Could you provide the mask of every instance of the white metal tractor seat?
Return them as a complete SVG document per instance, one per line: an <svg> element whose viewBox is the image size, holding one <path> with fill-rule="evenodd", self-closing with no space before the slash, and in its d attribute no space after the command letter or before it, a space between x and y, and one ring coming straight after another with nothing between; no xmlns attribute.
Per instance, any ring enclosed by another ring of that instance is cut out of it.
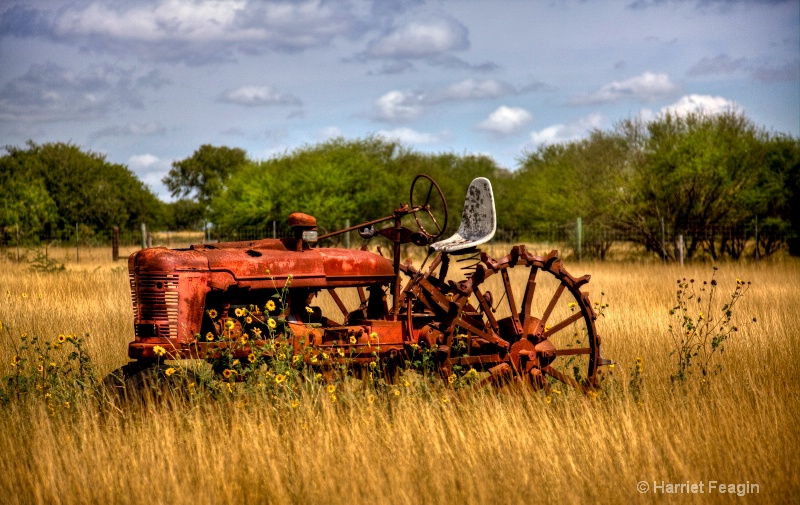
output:
<svg viewBox="0 0 800 505"><path fill-rule="evenodd" d="M430 250L438 252L454 252L475 247L491 240L496 231L496 214L493 193L490 181L482 176L473 180L468 189L466 196L460 225L454 235L446 239L437 242L430 245Z"/></svg>

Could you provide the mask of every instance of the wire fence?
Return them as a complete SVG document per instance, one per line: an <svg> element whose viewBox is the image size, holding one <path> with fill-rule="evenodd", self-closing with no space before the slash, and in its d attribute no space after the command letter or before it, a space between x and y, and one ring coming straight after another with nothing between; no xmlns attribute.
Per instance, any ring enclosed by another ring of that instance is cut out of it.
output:
<svg viewBox="0 0 800 505"><path fill-rule="evenodd" d="M496 244L546 244L581 259L610 259L629 258L633 255L651 255L666 261L690 261L696 259L737 259L745 257L762 258L786 249L787 240L793 236L790 229L767 220L763 222L727 223L713 225L690 223L677 227L661 221L624 224L586 223L580 217L576 221L564 223L545 223L530 227L498 228L492 242ZM293 237L293 231L284 223L276 221L264 226L230 228L210 227L204 230L182 231L149 231L144 225L138 230L125 230L113 229L96 231L77 223L74 229L52 233L47 230L32 233L16 228L0 230L0 252L7 258L18 261L24 261L53 249L67 250L74 248L76 261L80 260L82 250L105 248L119 249L160 246L176 248L187 247L192 244L259 240L267 238L282 239ZM366 243L355 231L318 243L322 247L360 247Z"/></svg>

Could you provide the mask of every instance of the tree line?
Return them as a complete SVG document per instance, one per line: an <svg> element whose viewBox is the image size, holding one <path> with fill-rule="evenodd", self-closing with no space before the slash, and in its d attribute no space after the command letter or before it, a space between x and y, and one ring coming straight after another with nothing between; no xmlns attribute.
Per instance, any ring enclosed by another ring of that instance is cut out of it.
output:
<svg viewBox="0 0 800 505"><path fill-rule="evenodd" d="M4 195L0 211L0 230L7 234L20 228L28 233L68 233L78 222L90 233L103 234L112 226L134 231L143 222L155 229L271 227L273 222L284 223L290 212L301 211L314 215L322 232L388 215L395 206L408 201L409 184L418 173L430 174L441 186L450 208L450 232L457 226L466 189L473 178L484 175L493 182L500 230L535 230L582 220L584 253L603 258L615 237L624 236L665 259L674 258L676 237L685 237L685 256L740 257L758 232L759 251L765 255L787 246L791 254L800 255L800 140L789 135L764 131L738 111L712 115L661 116L651 121L628 119L607 130L596 130L584 139L544 146L520 154L514 172L500 167L485 155L418 152L385 138L335 139L308 145L266 160L251 160L243 149L203 145L187 158L175 162L163 181L176 201L162 203L127 167L106 161L104 156L62 143L8 147L0 160L0 182ZM523 240L536 238L517 233L507 238Z"/></svg>

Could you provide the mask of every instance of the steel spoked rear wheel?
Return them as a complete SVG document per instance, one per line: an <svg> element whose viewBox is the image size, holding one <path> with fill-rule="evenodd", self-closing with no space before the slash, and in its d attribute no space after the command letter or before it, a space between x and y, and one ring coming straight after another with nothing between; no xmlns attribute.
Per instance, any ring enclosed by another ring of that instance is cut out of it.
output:
<svg viewBox="0 0 800 505"><path fill-rule="evenodd" d="M555 250L544 257L531 255L523 246L515 246L509 255L496 260L485 256L468 282L488 326L510 344L508 362L514 374L537 388L544 388L548 393L562 383L584 392L597 385L597 369L604 362L600 356L600 340L595 327L596 314L591 305L588 294L580 290L591 278L587 275L576 279L567 272Z"/></svg>

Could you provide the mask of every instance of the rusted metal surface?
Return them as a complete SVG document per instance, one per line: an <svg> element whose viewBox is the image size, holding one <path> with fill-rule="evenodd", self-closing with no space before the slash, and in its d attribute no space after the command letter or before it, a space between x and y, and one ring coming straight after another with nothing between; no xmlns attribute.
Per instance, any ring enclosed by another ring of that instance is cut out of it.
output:
<svg viewBox="0 0 800 505"><path fill-rule="evenodd" d="M402 362L420 352L429 352L441 374L449 375L459 366L483 374L484 382L501 383L517 378L537 388L549 389L556 382L583 390L596 385L598 368L611 362L600 357L600 340L595 327L596 314L586 293L580 291L590 278L569 275L555 251L545 256L532 255L524 246L516 246L504 257L493 259L475 248L494 234L494 205L488 180L478 178L468 192L464 216L456 234L430 250L437 253L425 270L417 270L410 262L400 263L400 245L410 243L426 247L445 232L446 203L437 184L423 175L427 187L422 202L412 202L396 208L391 215L319 237L323 239L356 229L364 236L381 236L393 242L392 260L368 251L314 246L303 233L317 228L315 217L297 212L289 215L289 225L296 230L294 238L193 245L186 249L147 248L135 253L128 258L136 338L128 346L128 355L139 363L128 370L137 370L156 359L155 346L165 349L167 359L214 359L225 351L241 358L249 355L257 340L247 345L232 344L244 336L256 334L273 318L280 323L295 350L314 348L303 354L309 366L320 368L343 364L357 366L379 359ZM315 295L328 293L335 307L334 314L324 314L315 304ZM402 226L403 217L423 215L416 231ZM285 296L269 315L258 310L269 305L277 292ZM349 308L341 291L353 288L358 304ZM433 198L441 197L445 216L435 216ZM468 274L458 283L447 277L458 267ZM542 289L542 281L550 281L549 292ZM380 223L390 223L385 228L373 230ZM243 308L249 308L248 317L242 319ZM494 291L488 287L495 274ZM326 360L311 359L318 354Z"/></svg>

